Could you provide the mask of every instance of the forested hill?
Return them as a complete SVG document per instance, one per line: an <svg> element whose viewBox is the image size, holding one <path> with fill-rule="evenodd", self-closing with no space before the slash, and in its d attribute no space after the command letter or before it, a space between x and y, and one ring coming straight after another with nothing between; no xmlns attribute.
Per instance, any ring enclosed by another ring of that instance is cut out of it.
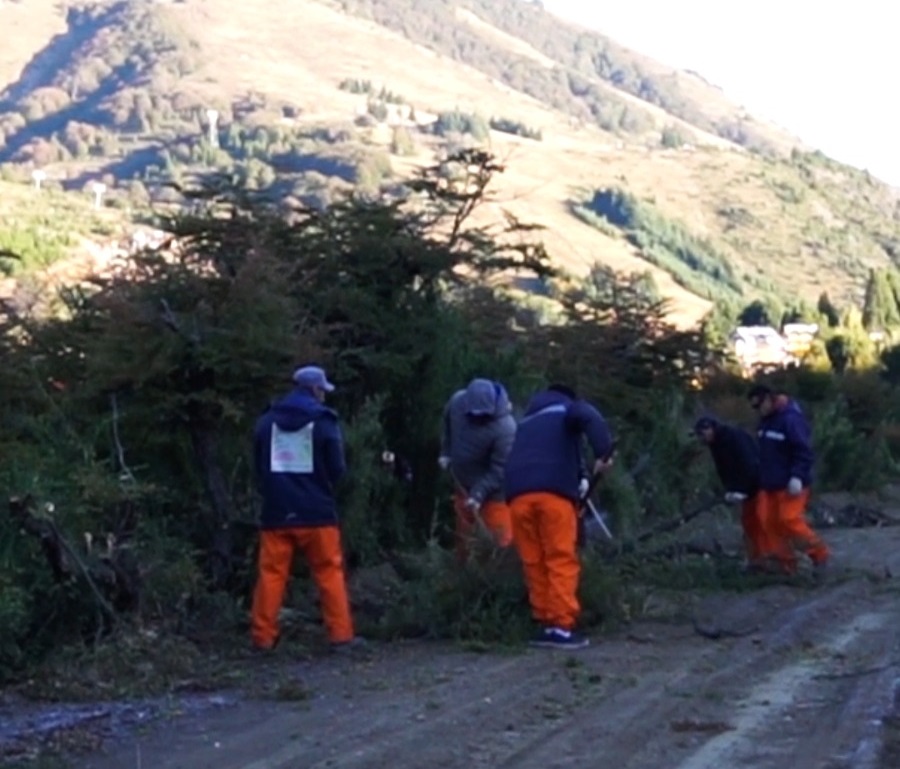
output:
<svg viewBox="0 0 900 769"><path fill-rule="evenodd" d="M556 265L583 275L595 261L622 272L644 272L659 294L669 300L672 320L693 325L718 301L726 324L757 299L776 317L800 302L813 307L824 290L841 310L860 306L870 270L893 268L900 236L896 193L866 173L834 162L746 112L697 74L675 71L522 0L246 0L227 9L214 0L67 2L36 0L0 5L0 27L10 31L0 55L0 169L5 180L30 185L34 168L46 174L44 187L91 199L97 180L105 184L103 203L130 218L171 193L168 183L223 170L253 188L324 207L351 188L370 193L392 189L414 170L457 148L474 144L488 147L505 162L506 172L495 182L495 204L480 215L499 220L501 208L546 228L547 246ZM14 217L0 225L0 247L20 241L31 223Z"/></svg>

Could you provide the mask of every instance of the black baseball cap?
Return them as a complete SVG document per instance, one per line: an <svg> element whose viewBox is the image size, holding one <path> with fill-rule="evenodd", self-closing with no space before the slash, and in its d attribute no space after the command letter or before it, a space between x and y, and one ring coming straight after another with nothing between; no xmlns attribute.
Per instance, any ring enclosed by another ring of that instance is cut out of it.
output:
<svg viewBox="0 0 900 769"><path fill-rule="evenodd" d="M718 425L718 421L714 418L709 416L704 416L697 420L694 425L694 433L698 434L709 429L713 429Z"/></svg>

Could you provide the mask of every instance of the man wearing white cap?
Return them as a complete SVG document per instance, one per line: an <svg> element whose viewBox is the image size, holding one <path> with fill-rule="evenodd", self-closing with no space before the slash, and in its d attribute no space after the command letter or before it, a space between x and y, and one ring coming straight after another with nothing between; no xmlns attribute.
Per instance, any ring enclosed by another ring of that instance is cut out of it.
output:
<svg viewBox="0 0 900 769"><path fill-rule="evenodd" d="M325 395L335 390L322 369L316 366L307 366L296 370L292 378L297 388L283 399L273 404L257 422L254 439L255 464L259 489L263 499L260 524L259 572L251 611L251 634L255 649L272 650L279 640L278 618L295 550L299 549L305 556L320 593L323 618L333 650L339 650L358 644L351 615L344 571L341 537L334 493L335 486L346 471L342 436L336 412L324 405Z"/></svg>

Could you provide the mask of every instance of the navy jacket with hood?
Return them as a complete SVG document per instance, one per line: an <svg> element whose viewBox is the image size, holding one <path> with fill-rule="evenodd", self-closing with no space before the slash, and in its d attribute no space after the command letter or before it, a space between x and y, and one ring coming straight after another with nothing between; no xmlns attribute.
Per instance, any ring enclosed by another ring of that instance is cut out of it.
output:
<svg viewBox="0 0 900 769"><path fill-rule="evenodd" d="M308 389L298 388L283 399L273 404L257 421L254 439L254 452L258 486L263 499L260 524L263 529L336 525L338 521L334 493L334 487L346 471L342 437L336 412L320 403Z"/></svg>
<svg viewBox="0 0 900 769"><path fill-rule="evenodd" d="M772 491L785 490L791 477L799 477L805 489L811 484L814 455L811 443L811 431L805 416L796 402L784 396L778 396L775 401L775 410L767 416L761 417L758 427L758 438L760 454L760 486L763 490Z"/></svg>
<svg viewBox="0 0 900 769"><path fill-rule="evenodd" d="M552 493L577 502L579 481L582 475L583 462L581 448L582 436L586 436L595 458L607 458L613 447L610 430L601 414L590 404L582 400L574 400L562 393L546 390L534 395L526 407L525 415L518 424L514 441L506 463L505 492L508 501L523 494L538 492Z"/></svg>
<svg viewBox="0 0 900 769"><path fill-rule="evenodd" d="M719 423L715 427L714 440L709 446L718 476L727 492L739 492L751 497L755 495L759 488L759 450L752 436L741 428Z"/></svg>

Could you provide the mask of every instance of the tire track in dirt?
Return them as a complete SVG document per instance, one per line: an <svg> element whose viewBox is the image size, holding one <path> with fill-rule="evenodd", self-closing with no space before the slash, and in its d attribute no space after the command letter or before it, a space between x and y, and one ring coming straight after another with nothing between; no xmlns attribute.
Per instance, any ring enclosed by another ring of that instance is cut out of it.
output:
<svg viewBox="0 0 900 769"><path fill-rule="evenodd" d="M725 597L725 610L714 615L719 621L746 620L757 629L753 635L710 641L694 633L690 623L642 625L643 644L622 636L598 640L591 648L575 653L535 651L509 656L467 653L436 644L378 647L375 660L329 659L259 670L259 676L299 679L312 695L299 704L245 701L232 710L200 721L159 726L164 737L142 736L143 765L161 769L399 769L407 767L542 769L604 765L625 769L703 769L750 766L760 769L876 769L882 716L889 711L897 669L886 663L900 659L895 631L900 615L895 598L862 579L810 592L782 587ZM111 769L134 764L137 740L80 765L85 769Z"/></svg>
<svg viewBox="0 0 900 769"><path fill-rule="evenodd" d="M860 645L880 660L896 644L891 633L899 614L882 600L881 611L856 616L859 584L830 592L790 611L787 617L778 616L766 649L750 640L728 642L718 653L699 659L692 668L666 677L662 687L655 681L601 703L595 710L584 713L553 735L540 735L496 766L522 769L584 766L585 757L595 755L622 769L710 769L722 767L807 767L821 769L842 749L858 748L860 733L869 733L869 744L874 746L871 724L887 710L886 695L893 689L882 681L880 690L863 681L845 684L844 698L856 694L847 707L840 708L841 694L833 692L822 698L822 707L832 721L830 729L820 712L787 741L779 739L785 732L784 723L798 722L790 712L799 698L805 697L815 676L826 671L837 653L851 658L854 645ZM814 649L824 660L804 658ZM764 751L771 747L771 756L762 763ZM704 672L712 666L717 672Z"/></svg>
<svg viewBox="0 0 900 769"><path fill-rule="evenodd" d="M413 756L424 765L496 767L583 766L584 757L603 745L602 754L623 767L646 767L677 750L678 735L669 728L689 710L685 697L721 689L736 700L758 679L757 671L772 670L771 691L780 691L791 650L802 646L831 626L820 620L854 604L850 599L859 589L849 584L821 595L815 595L769 620L768 643L762 648L750 641L708 645L697 637L682 651L659 660L647 651L644 666L628 663L629 678L599 674L600 685L578 691L571 680L584 668L599 671L616 670L620 656L628 655L628 645L602 645L575 659L575 667L564 668L566 655L528 655L482 671L477 679L468 679L455 686L432 686L426 694L439 710L428 713L415 713L417 698L406 702L413 705L374 721L364 716L344 720L340 748L322 756L303 739L264 759L240 769L277 769L294 765L300 755L309 769L401 766ZM758 724L744 718L735 729L742 734ZM700 711L696 720L716 723ZM702 762L684 769L706 769ZM772 708L762 708L760 719Z"/></svg>

